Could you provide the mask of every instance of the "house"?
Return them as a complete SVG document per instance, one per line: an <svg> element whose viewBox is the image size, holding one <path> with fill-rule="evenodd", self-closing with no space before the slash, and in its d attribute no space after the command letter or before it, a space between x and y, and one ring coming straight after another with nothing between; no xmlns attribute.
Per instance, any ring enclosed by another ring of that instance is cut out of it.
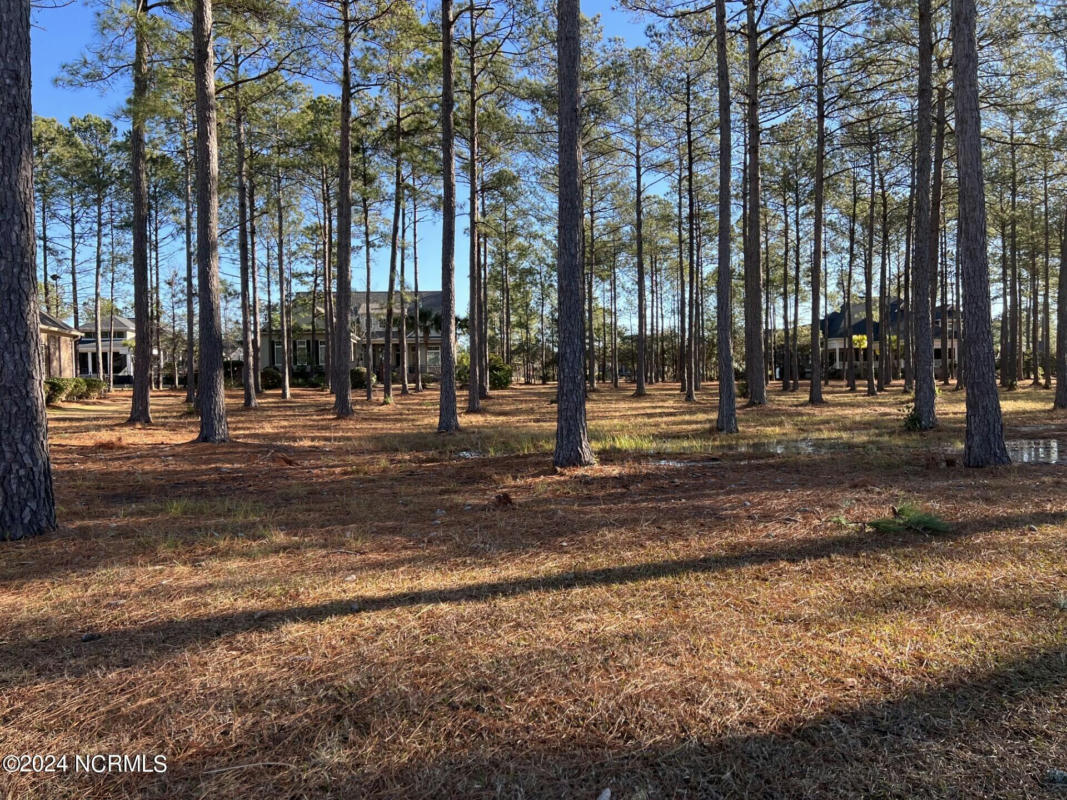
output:
<svg viewBox="0 0 1067 800"><path fill-rule="evenodd" d="M419 321L416 326L414 319L414 293L408 291L404 294L407 322L407 353L409 374L414 376L416 368L416 347L424 373L440 374L441 320L442 296L441 291L420 291L418 297ZM372 362L375 372L380 372L384 354L387 304L387 291L371 291L370 296L371 339ZM400 360L399 321L401 310L398 292L394 296L394 327L391 362L395 366L399 366ZM366 326L367 312L366 291L354 295L353 310L358 330L362 332ZM365 366L365 346L360 346L356 361L356 366Z"/></svg>
<svg viewBox="0 0 1067 800"><path fill-rule="evenodd" d="M825 337L828 356L826 367L831 375L842 376L847 367L849 346L846 342L847 310L844 306L838 311L831 312L820 321L820 329ZM942 355L941 340L941 319L947 319L948 357L950 365L958 364L960 322L953 306L938 306L933 313L934 371L940 371ZM858 375L865 375L867 325L865 303L861 301L851 304L851 344ZM897 298L890 300L887 324L888 339L891 345L890 360L895 360L895 356L903 347L903 327L907 320L907 309L902 300ZM876 375L881 351L883 325L880 320L874 320L872 324ZM876 314L879 303L875 302L874 307Z"/></svg>
<svg viewBox="0 0 1067 800"><path fill-rule="evenodd" d="M133 371L135 324L133 320L119 315L113 316L113 328L111 315L101 318L103 374L110 375L110 366L113 359L116 383L128 383L132 381ZM78 375L84 377L97 375L97 347L95 327L95 320L90 319L80 326L81 338L77 345Z"/></svg>
<svg viewBox="0 0 1067 800"><path fill-rule="evenodd" d="M75 347L80 335L76 329L45 312L39 311L39 322L42 346L41 351L44 378L72 378L76 376L76 366Z"/></svg>
<svg viewBox="0 0 1067 800"><path fill-rule="evenodd" d="M316 302L313 315L310 292L295 294L293 301L290 359L293 370L322 368L326 364L325 308L322 302ZM424 372L436 373L440 372L440 327L441 293L437 291L419 291L419 331L414 331L412 323L415 303L414 292L404 292L408 321L407 341L409 373L414 376L416 347L419 353ZM365 366L366 292L353 291L352 298L350 333L351 358L353 367ZM372 363L376 371L380 369L384 348L387 291L372 291L370 297ZM260 326L260 357L262 367L278 367L283 361L283 344L276 315L269 329L266 320ZM399 330L400 303L399 293L395 293L394 309L393 364L398 366L400 353Z"/></svg>

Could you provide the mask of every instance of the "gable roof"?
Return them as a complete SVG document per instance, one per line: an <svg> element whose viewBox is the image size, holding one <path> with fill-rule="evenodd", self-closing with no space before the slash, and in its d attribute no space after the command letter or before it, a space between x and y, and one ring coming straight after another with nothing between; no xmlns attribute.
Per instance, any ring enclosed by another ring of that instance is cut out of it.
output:
<svg viewBox="0 0 1067 800"><path fill-rule="evenodd" d="M114 329L117 331L124 331L135 332L135 324L133 320L117 314L114 317ZM79 330L84 334L91 335L95 335L95 319L87 319L80 325ZM110 330L111 322L111 318L109 314L101 319L101 326L102 330Z"/></svg>
<svg viewBox="0 0 1067 800"><path fill-rule="evenodd" d="M80 335L78 331L71 326L55 317L43 311L39 311L39 326L57 330L75 336Z"/></svg>

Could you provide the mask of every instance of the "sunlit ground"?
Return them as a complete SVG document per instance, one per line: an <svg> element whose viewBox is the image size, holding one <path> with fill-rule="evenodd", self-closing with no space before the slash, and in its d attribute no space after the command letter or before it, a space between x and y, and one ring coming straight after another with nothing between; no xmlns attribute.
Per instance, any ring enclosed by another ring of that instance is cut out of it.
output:
<svg viewBox="0 0 1067 800"><path fill-rule="evenodd" d="M177 394L154 397L154 427L127 428L128 396L54 409L49 417L61 530L35 541L0 545L0 750L6 753L166 755L166 773L0 775L0 792L18 798L595 798L607 787L614 798L803 797L1056 797L1058 771L1067 766L1067 466L1038 463L976 472L961 468L963 397L947 389L938 400L939 431L905 433L900 386L875 399L830 387L824 408L807 407L806 394L772 391L769 407L739 410L740 436L715 435L713 386L688 405L671 383L634 400L630 388L591 394L588 419L599 466L558 475L550 466L556 409L551 386L498 391L455 437L436 435L436 393L412 394L387 407L359 401L352 421L333 420L327 394L301 389L290 403L271 393L250 413L230 394L231 445L190 444L198 425ZM1050 392L1025 388L1003 396L1008 436L1027 452L1067 456L1067 417L1052 415ZM880 534L868 525L904 501L918 504L953 526L948 534Z"/></svg>

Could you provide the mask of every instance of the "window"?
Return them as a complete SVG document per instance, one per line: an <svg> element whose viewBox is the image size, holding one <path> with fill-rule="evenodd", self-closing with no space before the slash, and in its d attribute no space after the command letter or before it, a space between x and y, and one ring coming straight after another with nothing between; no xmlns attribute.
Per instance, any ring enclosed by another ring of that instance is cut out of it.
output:
<svg viewBox="0 0 1067 800"><path fill-rule="evenodd" d="M308 362L308 340L295 340L294 343L294 353L293 351L294 364L298 366L305 366Z"/></svg>
<svg viewBox="0 0 1067 800"><path fill-rule="evenodd" d="M317 363L320 365L324 365L326 360L326 341L317 341L318 349L318 359Z"/></svg>
<svg viewBox="0 0 1067 800"><path fill-rule="evenodd" d="M426 360L427 367L440 367L441 363L440 345L431 345L427 347Z"/></svg>
<svg viewBox="0 0 1067 800"><path fill-rule="evenodd" d="M281 365L284 361L282 347L282 343L277 341L272 341L273 354L272 365Z"/></svg>

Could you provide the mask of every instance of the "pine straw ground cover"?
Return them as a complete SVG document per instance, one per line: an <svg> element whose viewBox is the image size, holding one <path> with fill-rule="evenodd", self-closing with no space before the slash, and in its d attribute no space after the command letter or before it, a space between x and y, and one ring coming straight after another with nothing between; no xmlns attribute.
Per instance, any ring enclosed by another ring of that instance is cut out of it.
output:
<svg viewBox="0 0 1067 800"><path fill-rule="evenodd" d="M668 385L639 400L609 389L590 396L590 421L600 466L559 475L548 467L555 413L549 386L501 391L453 437L436 436L433 394L399 398L393 406L359 404L354 420L335 422L324 393L298 390L290 403L270 393L253 413L230 396L231 445L189 444L197 424L176 394L157 397L152 428L125 427L126 397L64 407L52 412L50 432L62 529L38 540L0 545L0 747L2 753L166 755L166 774L2 775L0 793L15 798L595 798L607 787L615 798L805 797L1066 797L1067 742L1067 466L1023 465L978 472L958 467L963 405L959 393L940 397L941 430L925 435L903 432L900 389L872 399L831 389L826 408L808 409L801 394L773 394L770 407L741 411L742 435L730 440L709 432L716 400L710 390L689 405ZM1067 456L1067 418L1052 415L1050 393L1027 388L1004 396L1009 438L1054 439ZM914 503L952 525L948 534L880 533L868 524L902 502Z"/></svg>

